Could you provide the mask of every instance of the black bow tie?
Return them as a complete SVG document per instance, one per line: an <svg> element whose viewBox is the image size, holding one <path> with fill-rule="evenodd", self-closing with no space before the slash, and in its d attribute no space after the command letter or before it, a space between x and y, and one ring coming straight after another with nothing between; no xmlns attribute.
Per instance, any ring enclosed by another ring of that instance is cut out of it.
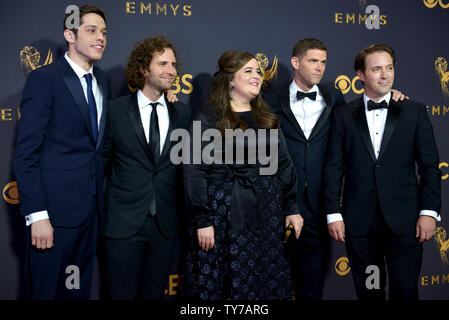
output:
<svg viewBox="0 0 449 320"><path fill-rule="evenodd" d="M300 100L306 97L307 97L312 100L316 100L317 91L313 92L304 93L306 92L297 91L297 100Z"/></svg>
<svg viewBox="0 0 449 320"><path fill-rule="evenodd" d="M374 101L370 100L369 99L367 106L368 111L371 111L377 109L388 108L388 105L386 101L384 100L379 103L375 103Z"/></svg>

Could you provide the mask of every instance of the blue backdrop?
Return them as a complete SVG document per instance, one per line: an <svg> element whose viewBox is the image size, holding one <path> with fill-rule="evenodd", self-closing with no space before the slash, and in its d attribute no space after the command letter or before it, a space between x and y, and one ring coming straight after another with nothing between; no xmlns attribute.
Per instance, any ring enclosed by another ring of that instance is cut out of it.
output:
<svg viewBox="0 0 449 320"><path fill-rule="evenodd" d="M440 166L443 173L442 189L443 193L442 221L435 237L424 244L424 258L419 286L421 299L449 299L449 237L445 234L449 227L448 204L449 150L448 134L449 104L449 72L447 68L449 49L447 34L449 27L449 0L372 0L314 0L242 0L238 1L202 0L154 1L98 0L94 3L103 8L107 16L108 38L107 48L100 65L112 78L112 93L114 98L127 93L124 69L128 55L136 42L153 35L164 35L174 42L179 52L182 66L179 80L173 87L180 100L190 104L195 109L199 108L208 96L212 75L216 70L217 58L228 49L241 49L255 53L271 70L277 70L277 75L272 81L272 85L291 81L293 74L290 62L292 46L301 38L314 37L322 40L328 47L328 65L323 81L333 84L343 92L347 101L352 100L364 91L352 67L355 55L362 48L373 43L387 43L396 50L397 62L395 87L416 100L426 104L433 124L440 153ZM83 5L80 1L23 0L14 2L0 2L0 24L2 47L0 54L0 141L1 145L0 164L0 185L3 195L0 206L0 299L16 299L22 296L21 274L23 265L24 238L24 222L18 213L18 194L11 168L17 122L20 117L20 99L27 75L31 70L50 63L63 54L66 48L62 32L63 15L68 4ZM325 299L355 299L355 294L343 244L333 242L324 295ZM378 6L379 27L369 29L365 23L368 16L365 9L370 5ZM167 295L176 296L179 282L175 265L168 282ZM91 298L99 298L99 279L96 271Z"/></svg>

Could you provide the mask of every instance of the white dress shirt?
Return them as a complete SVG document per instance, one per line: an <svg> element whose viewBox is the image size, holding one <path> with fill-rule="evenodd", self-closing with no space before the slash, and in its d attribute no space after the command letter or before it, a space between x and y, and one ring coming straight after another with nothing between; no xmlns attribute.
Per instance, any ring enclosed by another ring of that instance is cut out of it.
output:
<svg viewBox="0 0 449 320"><path fill-rule="evenodd" d="M93 73L93 67L91 67L89 71L86 71L70 58L66 52L64 56L68 63L76 74L79 79L87 102L88 102L87 85L87 79L83 76L89 73L92 75L92 89L94 96L96 104L97 110L97 117L98 129L100 124L103 107L103 98L101 90ZM41 211L30 214L25 217L27 227L28 226L35 222L46 219L49 219L48 211L46 210Z"/></svg>
<svg viewBox="0 0 449 320"><path fill-rule="evenodd" d="M377 160L379 155L387 117L388 113L388 108L377 109L369 111L367 107L369 99L364 93L363 98L365 109L365 113L370 135L373 148ZM327 224L334 222L343 220L341 213L333 213L327 215ZM441 218L438 213L432 210L421 210L419 215L426 215L434 217L437 221L441 221ZM390 92L378 101L379 102L386 101L388 105L391 98L391 92Z"/></svg>
<svg viewBox="0 0 449 320"><path fill-rule="evenodd" d="M153 107L149 104L152 103L159 102L156 107L157 111L159 128L160 138L160 155L162 152L168 131L169 127L169 115L167 106L165 101L165 97L164 93L157 101L152 101L145 96L139 89L137 95L138 104L142 123L144 130L147 142L150 143L149 139L150 137L150 120L151 114Z"/></svg>
<svg viewBox="0 0 449 320"><path fill-rule="evenodd" d="M290 107L306 138L309 139L311 133L315 125L323 111L326 106L326 104L322 95L319 90L317 85L314 85L308 92L317 92L316 101L306 97L300 100L297 99L297 91L305 92L297 86L294 80L293 80L289 88L290 94Z"/></svg>

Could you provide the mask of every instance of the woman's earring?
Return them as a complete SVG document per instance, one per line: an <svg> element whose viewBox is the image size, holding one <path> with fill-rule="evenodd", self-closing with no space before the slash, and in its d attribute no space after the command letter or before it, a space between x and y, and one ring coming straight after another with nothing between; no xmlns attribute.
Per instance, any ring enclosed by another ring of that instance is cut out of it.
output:
<svg viewBox="0 0 449 320"><path fill-rule="evenodd" d="M230 100L233 100L232 91L234 88L234 84L230 83L229 87L230 93L229 92L230 96Z"/></svg>

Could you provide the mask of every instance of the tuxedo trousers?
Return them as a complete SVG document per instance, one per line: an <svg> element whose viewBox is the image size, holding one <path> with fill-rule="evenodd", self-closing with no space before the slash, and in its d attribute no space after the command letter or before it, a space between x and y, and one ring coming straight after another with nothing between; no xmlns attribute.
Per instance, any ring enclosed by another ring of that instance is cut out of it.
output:
<svg viewBox="0 0 449 320"><path fill-rule="evenodd" d="M97 197L93 195L92 203L88 217L80 226L74 227L63 227L53 226L54 230L54 246L49 249L38 249L31 245L31 227L27 227L26 260L27 266L25 270L26 288L26 297L35 300L71 300L80 299L85 300L89 299L97 245L98 227L98 212Z"/></svg>
<svg viewBox="0 0 449 320"><path fill-rule="evenodd" d="M118 239L104 238L106 281L107 299L132 300L136 299L153 300L161 300L164 298L165 290L174 255L176 244L176 238L168 238L163 235L160 229L156 217L148 214L144 223L136 235L126 239Z"/></svg>
<svg viewBox="0 0 449 320"><path fill-rule="evenodd" d="M295 292L295 298L299 301L322 300L325 272L329 262L330 246L330 237L327 230L326 218L318 213L313 211L305 189L300 213L304 220L304 226L298 239L294 253L290 262L291 266Z"/></svg>
<svg viewBox="0 0 449 320"><path fill-rule="evenodd" d="M385 289L388 275L389 291L389 300L418 300L418 282L421 266L423 251L423 245L419 244L415 232L404 235L395 235L388 226L381 212L379 203L377 203L376 212L369 230L365 235L359 236L346 236L345 241L349 262L355 286L357 297L360 300L386 300L386 293Z"/></svg>

